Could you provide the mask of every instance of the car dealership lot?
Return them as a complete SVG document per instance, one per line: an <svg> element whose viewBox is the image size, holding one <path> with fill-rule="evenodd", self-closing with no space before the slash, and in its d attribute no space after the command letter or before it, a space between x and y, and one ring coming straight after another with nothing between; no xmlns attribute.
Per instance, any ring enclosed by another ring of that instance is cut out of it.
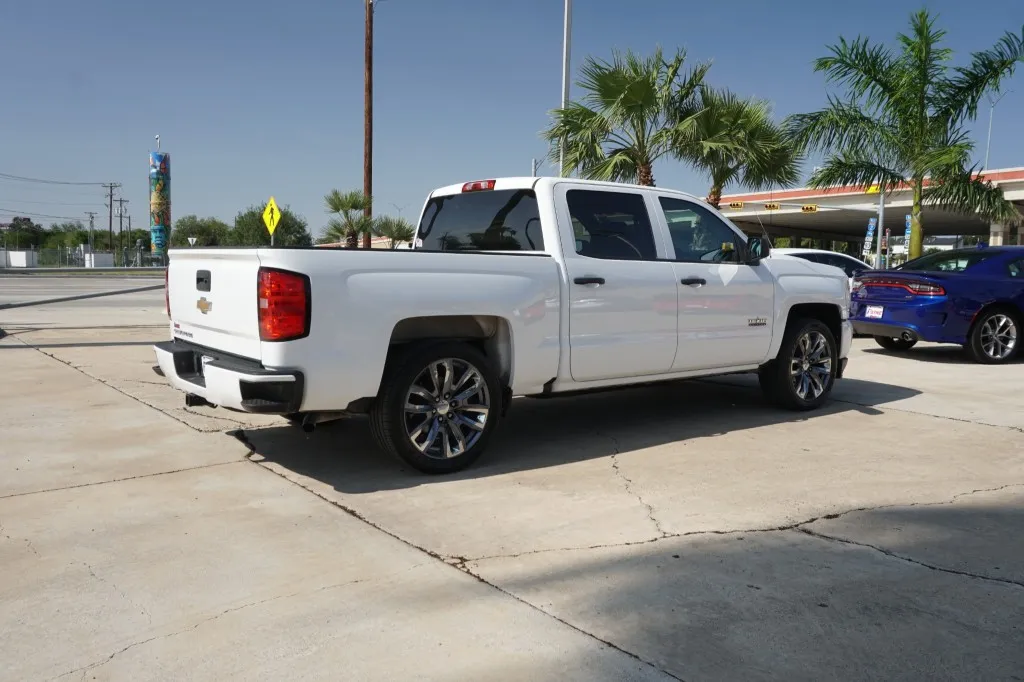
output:
<svg viewBox="0 0 1024 682"><path fill-rule="evenodd" d="M0 311L0 373L0 563L0 679L46 679L68 673L101 679L201 678L492 679L758 679L885 678L1010 679L1024 667L1024 545L1024 395L1019 390L1024 364L986 368L962 361L956 349L922 347L904 355L886 355L869 340L859 340L830 408L798 416L765 407L750 377L729 377L546 401L516 401L492 448L474 468L450 478L425 478L374 452L364 422L327 424L308 436L276 419L190 408L153 373L150 342L167 338L162 291Z"/></svg>

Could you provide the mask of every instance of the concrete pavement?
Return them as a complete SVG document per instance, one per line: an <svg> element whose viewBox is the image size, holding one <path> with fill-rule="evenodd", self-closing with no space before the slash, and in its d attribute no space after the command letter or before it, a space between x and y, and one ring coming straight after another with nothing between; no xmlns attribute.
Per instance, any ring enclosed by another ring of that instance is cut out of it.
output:
<svg viewBox="0 0 1024 682"><path fill-rule="evenodd" d="M0 445L0 472L15 496L0 500L5 552L17 552L20 578L0 577L0 593L17 598L18 609L0 613L5 634L16 621L44 631L61 617L27 603L77 614L60 632L69 645L55 654L30 636L0 635L0 660L28 660L14 672L47 675L93 665L101 680L158 677L306 677L463 679L480 678L657 679L1014 679L1024 667L1024 545L1024 466L1022 364L992 369L962 362L953 350L922 348L904 355L882 355L870 341L857 341L849 372L826 411L798 416L766 407L747 376L550 401L517 401L488 455L469 471L446 478L424 478L375 453L363 422L330 424L307 436L275 419L186 409L151 371L150 341L167 337L161 301L145 313L137 305L85 311L80 303L0 312L0 325L14 335L0 343L0 371L22 367L18 385L38 384L21 400L0 398L1 429L13 421L26 424ZM118 466L103 468L103 449L123 440L122 427L151 432L136 448L115 449ZM142 478L38 493L51 461L64 488L141 471ZM228 429L240 429L262 471L248 460ZM52 574L32 569L42 547ZM69 404L103 422L91 427ZM117 610L90 621L102 602ZM116 588L88 575L81 561Z"/></svg>

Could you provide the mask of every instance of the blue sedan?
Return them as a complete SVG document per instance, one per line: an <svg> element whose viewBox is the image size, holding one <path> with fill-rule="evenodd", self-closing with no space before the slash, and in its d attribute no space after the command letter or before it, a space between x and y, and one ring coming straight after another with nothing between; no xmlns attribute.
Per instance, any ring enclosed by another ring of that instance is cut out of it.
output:
<svg viewBox="0 0 1024 682"><path fill-rule="evenodd" d="M871 270L861 273L852 283L851 316L856 333L873 336L878 344L888 350L908 350L920 341L963 345L975 362L991 364L1004 363L1013 359L1019 351L1018 338L1024 324L1024 245L962 249L933 253L911 261L893 270Z"/></svg>

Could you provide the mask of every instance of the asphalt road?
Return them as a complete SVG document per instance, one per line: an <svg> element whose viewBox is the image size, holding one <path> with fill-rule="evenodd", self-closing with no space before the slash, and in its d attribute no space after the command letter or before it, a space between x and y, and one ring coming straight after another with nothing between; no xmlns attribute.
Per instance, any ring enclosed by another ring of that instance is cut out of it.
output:
<svg viewBox="0 0 1024 682"><path fill-rule="evenodd" d="M869 340L859 340L829 408L805 415L766 407L749 377L687 382L550 401L516 401L488 453L470 470L451 477L423 477L374 451L364 422L327 424L308 436L277 419L190 408L153 373L152 342L168 338L160 295L140 300L118 296L102 306L78 303L0 311L0 326L12 334L0 343L0 578L0 679L47 679L71 673L88 679L619 680L1017 679L1024 665L1024 421L1023 364L992 368L968 364L956 348L923 346L903 355L883 353Z"/></svg>
<svg viewBox="0 0 1024 682"><path fill-rule="evenodd" d="M162 284L162 278L140 277L115 277L101 276L51 277L36 275L0 276L0 305L35 302L68 297L126 290ZM128 305L122 300L103 298L83 300L83 305L107 308L117 308L135 304L145 299L137 299ZM162 292L150 293L148 299L155 297L162 299Z"/></svg>

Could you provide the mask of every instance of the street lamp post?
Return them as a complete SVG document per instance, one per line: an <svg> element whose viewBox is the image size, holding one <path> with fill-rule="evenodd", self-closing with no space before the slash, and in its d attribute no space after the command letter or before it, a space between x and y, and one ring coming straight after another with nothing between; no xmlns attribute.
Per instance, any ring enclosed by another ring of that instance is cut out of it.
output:
<svg viewBox="0 0 1024 682"><path fill-rule="evenodd" d="M562 85L561 106L562 110L567 107L569 100L570 76L571 37L572 15L572 0L564 0L563 47L562 72ZM565 158L565 145L563 139L559 144L559 176L564 178Z"/></svg>
<svg viewBox="0 0 1024 682"><path fill-rule="evenodd" d="M996 106L1006 94L1013 92L1008 90L1000 94L998 98L993 99L989 97L990 107L990 113L987 136L985 158L982 170L983 172L989 168L989 157L991 140L994 114L994 110Z"/></svg>

